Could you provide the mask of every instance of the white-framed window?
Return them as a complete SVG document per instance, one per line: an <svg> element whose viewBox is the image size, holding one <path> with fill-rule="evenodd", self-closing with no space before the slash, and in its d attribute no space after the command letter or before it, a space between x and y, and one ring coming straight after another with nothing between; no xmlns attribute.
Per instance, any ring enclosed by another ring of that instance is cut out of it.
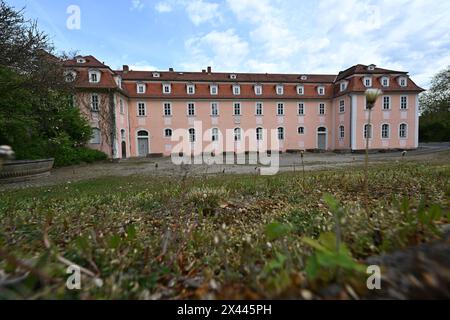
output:
<svg viewBox="0 0 450 320"><path fill-rule="evenodd" d="M339 137L340 139L344 139L345 137L345 129L344 125L340 125L339 128Z"/></svg>
<svg viewBox="0 0 450 320"><path fill-rule="evenodd" d="M339 113L344 113L345 111L345 100L340 100L339 103Z"/></svg>
<svg viewBox="0 0 450 320"><path fill-rule="evenodd" d="M218 85L210 85L210 94L213 95L217 95L218 93Z"/></svg>
<svg viewBox="0 0 450 320"><path fill-rule="evenodd" d="M381 129L381 135L382 139L388 139L390 136L390 129L389 124L382 124Z"/></svg>
<svg viewBox="0 0 450 320"><path fill-rule="evenodd" d="M138 116L142 117L146 116L146 104L143 102L138 102L137 106L138 112Z"/></svg>
<svg viewBox="0 0 450 320"><path fill-rule="evenodd" d="M390 96L383 96L383 110L390 110L391 106L391 101Z"/></svg>
<svg viewBox="0 0 450 320"><path fill-rule="evenodd" d="M195 116L195 103L191 102L190 101L187 105L187 115L191 117L194 116Z"/></svg>
<svg viewBox="0 0 450 320"><path fill-rule="evenodd" d="M172 104L169 102L165 102L164 105L164 116L168 117L171 116L172 116Z"/></svg>
<svg viewBox="0 0 450 320"><path fill-rule="evenodd" d="M124 103L122 98L120 98L119 101L119 112L122 114L124 114Z"/></svg>
<svg viewBox="0 0 450 320"><path fill-rule="evenodd" d="M284 140L284 128L282 127L278 127L277 129L278 139L280 140Z"/></svg>
<svg viewBox="0 0 450 320"><path fill-rule="evenodd" d="M256 102L255 107L255 114L258 116L262 116L263 114L263 103L261 102Z"/></svg>
<svg viewBox="0 0 450 320"><path fill-rule="evenodd" d="M257 141L259 141L263 140L263 128L261 127L257 127L256 130L256 137Z"/></svg>
<svg viewBox="0 0 450 320"><path fill-rule="evenodd" d="M282 85L277 85L276 87L276 91L277 95L283 95L284 93L284 86Z"/></svg>
<svg viewBox="0 0 450 320"><path fill-rule="evenodd" d="M280 116L284 115L284 103L277 103L277 115Z"/></svg>
<svg viewBox="0 0 450 320"><path fill-rule="evenodd" d="M187 90L187 94L191 95L195 94L195 86L194 84L190 84L186 86Z"/></svg>
<svg viewBox="0 0 450 320"><path fill-rule="evenodd" d="M348 82L344 81L340 83L340 91L342 92L346 90L347 88L347 83Z"/></svg>
<svg viewBox="0 0 450 320"><path fill-rule="evenodd" d="M96 83L100 82L101 73L98 71L90 71L89 74L89 82L92 83Z"/></svg>
<svg viewBox="0 0 450 320"><path fill-rule="evenodd" d="M152 76L155 78L159 78L160 77L160 73L156 72L152 73Z"/></svg>
<svg viewBox="0 0 450 320"><path fill-rule="evenodd" d="M254 88L255 95L262 95L263 90L262 89L262 85L255 85Z"/></svg>
<svg viewBox="0 0 450 320"><path fill-rule="evenodd" d="M304 102L299 102L298 105L298 115L303 116L305 113L305 107Z"/></svg>
<svg viewBox="0 0 450 320"><path fill-rule="evenodd" d="M138 83L137 86L137 92L138 94L142 94L145 93L146 89L146 85L142 83Z"/></svg>
<svg viewBox="0 0 450 320"><path fill-rule="evenodd" d="M408 96L401 96L400 99L400 109L404 110L408 109Z"/></svg>
<svg viewBox="0 0 450 320"><path fill-rule="evenodd" d="M302 85L298 85L297 88L297 94L300 95L304 95L304 86Z"/></svg>
<svg viewBox="0 0 450 320"><path fill-rule="evenodd" d="M407 78L405 77L400 77L399 80L399 85L402 87L406 87L407 85Z"/></svg>
<svg viewBox="0 0 450 320"><path fill-rule="evenodd" d="M172 129L168 128L167 128L165 129L164 130L164 137L168 138L172 137L172 133L173 133Z"/></svg>
<svg viewBox="0 0 450 320"><path fill-rule="evenodd" d="M407 124L405 123L403 123L399 125L399 138L406 139L404 138L408 138L407 137L408 132L407 131L408 127L407 129Z"/></svg>
<svg viewBox="0 0 450 320"><path fill-rule="evenodd" d="M217 102L211 102L211 116L214 116L215 117L219 115L219 106Z"/></svg>
<svg viewBox="0 0 450 320"><path fill-rule="evenodd" d="M78 57L80 58L76 58L78 59L76 60L78 64L82 64L86 63L86 59L85 59L81 57Z"/></svg>
<svg viewBox="0 0 450 320"><path fill-rule="evenodd" d="M372 125L370 124L365 124L364 127L364 131L363 135L365 139L366 139L368 136L370 140L372 137Z"/></svg>
<svg viewBox="0 0 450 320"><path fill-rule="evenodd" d="M383 87L389 87L389 77L385 76L384 75L381 79L381 83Z"/></svg>
<svg viewBox="0 0 450 320"><path fill-rule="evenodd" d="M99 111L100 99L98 94L91 94L91 110L95 112L97 112Z"/></svg>
<svg viewBox="0 0 450 320"><path fill-rule="evenodd" d="M372 78L370 77L364 77L363 80L364 86L367 87L372 87Z"/></svg>
<svg viewBox="0 0 450 320"><path fill-rule="evenodd" d="M171 84L163 84L163 93L166 94L170 94L171 92Z"/></svg>
<svg viewBox="0 0 450 320"><path fill-rule="evenodd" d="M305 134L305 128L303 126L299 126L297 130L298 134L303 135Z"/></svg>
<svg viewBox="0 0 450 320"><path fill-rule="evenodd" d="M121 129L120 134L121 132L121 140L124 141L125 141L126 137L125 129Z"/></svg>
<svg viewBox="0 0 450 320"><path fill-rule="evenodd" d="M232 89L233 91L233 95L240 95L240 86L238 85L233 85Z"/></svg>
<svg viewBox="0 0 450 320"><path fill-rule="evenodd" d="M68 82L73 82L76 78L77 74L76 71L73 70L69 70L64 72L65 81Z"/></svg>
<svg viewBox="0 0 450 320"><path fill-rule="evenodd" d="M317 91L319 95L325 95L325 87L323 86L319 86L317 89Z"/></svg>
<svg viewBox="0 0 450 320"><path fill-rule="evenodd" d="M319 115L325 115L326 110L325 109L325 103L319 103Z"/></svg>
<svg viewBox="0 0 450 320"><path fill-rule="evenodd" d="M237 75L235 74L230 74L229 78L230 76L230 79L237 79Z"/></svg>
<svg viewBox="0 0 450 320"><path fill-rule="evenodd" d="M236 116L240 116L241 114L241 104L239 102L235 102L233 105L233 114Z"/></svg>
<svg viewBox="0 0 450 320"><path fill-rule="evenodd" d="M92 128L92 134L91 138L89 142L91 144L101 144L101 130L98 128Z"/></svg>
<svg viewBox="0 0 450 320"><path fill-rule="evenodd" d="M241 141L241 128L235 128L234 131L234 141Z"/></svg>
<svg viewBox="0 0 450 320"><path fill-rule="evenodd" d="M211 133L211 141L218 141L219 139L219 129L217 128L212 128Z"/></svg>
<svg viewBox="0 0 450 320"><path fill-rule="evenodd" d="M196 133L194 128L189 128L188 132L189 134L189 141L191 142L195 142L196 140Z"/></svg>

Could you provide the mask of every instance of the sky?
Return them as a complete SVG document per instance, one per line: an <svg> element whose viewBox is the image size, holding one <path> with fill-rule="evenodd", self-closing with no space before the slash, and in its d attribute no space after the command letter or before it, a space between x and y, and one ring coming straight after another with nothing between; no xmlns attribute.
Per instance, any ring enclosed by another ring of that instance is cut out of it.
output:
<svg viewBox="0 0 450 320"><path fill-rule="evenodd" d="M37 19L40 29L49 34L57 50L63 52L76 52L82 55L93 55L114 69L120 69L125 63L135 70L167 70L171 67L180 71L200 71L211 65L214 71L235 72L317 73L334 74L356 64L374 64L380 67L397 70L408 71L416 83L428 89L432 75L450 65L450 0L291 0L155 0L6 0L7 3L17 8L25 7L26 18Z"/></svg>

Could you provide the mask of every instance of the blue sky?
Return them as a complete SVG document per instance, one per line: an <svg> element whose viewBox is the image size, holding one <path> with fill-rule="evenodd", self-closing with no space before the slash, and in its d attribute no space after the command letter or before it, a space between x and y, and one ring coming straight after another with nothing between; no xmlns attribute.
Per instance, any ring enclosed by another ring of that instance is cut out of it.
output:
<svg viewBox="0 0 450 320"><path fill-rule="evenodd" d="M335 73L357 63L369 64L373 63L382 67L409 71L418 84L427 88L432 75L450 65L450 1L408 0L379 0L375 1L351 0L225 0L221 1L205 0L95 0L5 0L17 8L26 7L26 17L37 19L41 29L49 33L58 51L76 51L84 55L92 54L113 68L121 68L122 64L129 64L133 69L154 70L166 70L171 66L177 70L198 71L210 65L217 71L253 72L312 73ZM80 29L67 29L68 16L67 8L71 5L79 6L81 12Z"/></svg>

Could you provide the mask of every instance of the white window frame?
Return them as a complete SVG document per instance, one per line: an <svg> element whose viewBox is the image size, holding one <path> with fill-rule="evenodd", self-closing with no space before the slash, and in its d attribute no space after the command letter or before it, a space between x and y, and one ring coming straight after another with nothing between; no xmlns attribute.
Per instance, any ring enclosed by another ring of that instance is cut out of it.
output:
<svg viewBox="0 0 450 320"><path fill-rule="evenodd" d="M345 101L346 100L343 99L339 100L339 113L345 113Z"/></svg>
<svg viewBox="0 0 450 320"><path fill-rule="evenodd" d="M402 77L399 78L398 83L400 87L407 87L408 83L407 82L407 77L402 76ZM404 85L402 85L402 81L404 81Z"/></svg>
<svg viewBox="0 0 450 320"><path fill-rule="evenodd" d="M304 95L305 91L304 85L298 85L297 88L297 94L300 95Z"/></svg>
<svg viewBox="0 0 450 320"><path fill-rule="evenodd" d="M344 81L340 83L340 92L342 92L346 90L347 88L347 82Z"/></svg>
<svg viewBox="0 0 450 320"><path fill-rule="evenodd" d="M195 85L196 84L188 84L186 87L186 93L189 95L194 95L196 90Z"/></svg>
<svg viewBox="0 0 450 320"><path fill-rule="evenodd" d="M263 116L264 114L264 106L263 102L256 102L255 105L255 115L258 116ZM260 109L260 110L262 112L258 113L259 108L259 104L261 108Z"/></svg>
<svg viewBox="0 0 450 320"><path fill-rule="evenodd" d="M97 71L89 71L89 83L99 83L101 79L101 72ZM95 81L91 78L94 76L96 77L96 80Z"/></svg>
<svg viewBox="0 0 450 320"><path fill-rule="evenodd" d="M164 102L163 105L163 111L164 117L171 117L172 115L172 103L170 102ZM167 108L166 108L167 106L169 111L167 114Z"/></svg>
<svg viewBox="0 0 450 320"><path fill-rule="evenodd" d="M339 131L338 136L339 134L339 139L341 140L345 139L345 127L342 123L340 126L339 124Z"/></svg>
<svg viewBox="0 0 450 320"><path fill-rule="evenodd" d="M284 127L278 127L277 130L277 136L278 140L285 140L285 131ZM281 136L280 134L281 131Z"/></svg>
<svg viewBox="0 0 450 320"><path fill-rule="evenodd" d="M99 94L94 93L92 94L91 95L91 111L95 112L99 112L100 108L100 98ZM96 98L96 100L94 103L94 98Z"/></svg>
<svg viewBox="0 0 450 320"><path fill-rule="evenodd" d="M322 96L325 95L325 86L319 86L317 89L317 91L318 95Z"/></svg>
<svg viewBox="0 0 450 320"><path fill-rule="evenodd" d="M242 114L242 104L239 102L233 102L233 115L236 116L241 116ZM236 106L238 106L239 113L236 113Z"/></svg>
<svg viewBox="0 0 450 320"><path fill-rule="evenodd" d="M234 127L233 133L234 137L234 141L241 141L242 137L242 129L240 127L236 127L235 129Z"/></svg>
<svg viewBox="0 0 450 320"><path fill-rule="evenodd" d="M163 134L164 132L164 137L167 138L171 138L173 134L173 130L170 128L165 128ZM167 131L170 130L170 135L167 135Z"/></svg>
<svg viewBox="0 0 450 320"><path fill-rule="evenodd" d="M301 126L297 127L297 134L301 135L305 135L305 130L306 130L304 126ZM303 128L302 129L302 130L299 129ZM301 131L303 132L300 132Z"/></svg>
<svg viewBox="0 0 450 320"><path fill-rule="evenodd" d="M390 124L388 123L383 123L380 128L382 129L380 131L381 139L385 140L386 139L390 139ZM383 130L384 126L387 126L387 136L384 136L384 132L385 133Z"/></svg>
<svg viewBox="0 0 450 320"><path fill-rule="evenodd" d="M163 94L170 94L171 92L171 84L166 84L168 83L164 84L163 85ZM167 92L166 89L166 88L168 88Z"/></svg>
<svg viewBox="0 0 450 320"><path fill-rule="evenodd" d="M262 85L255 85L254 88L255 95L262 95L263 93L263 89Z"/></svg>
<svg viewBox="0 0 450 320"><path fill-rule="evenodd" d="M383 111L387 111L391 110L392 105L392 101L390 96L383 96L382 99L382 109ZM388 101L388 106L390 107L386 108L385 107L385 103L386 105L385 101L386 97Z"/></svg>
<svg viewBox="0 0 450 320"><path fill-rule="evenodd" d="M369 126L370 131L369 133L370 137L369 135L369 140L372 139L373 135L373 124L364 123L363 128L363 138L366 139L366 126Z"/></svg>
<svg viewBox="0 0 450 320"><path fill-rule="evenodd" d="M400 98L400 110L408 110L408 105L409 101L408 100L408 96L406 95L401 95ZM404 97L406 101L405 102L405 108L403 108L402 98L403 99Z"/></svg>
<svg viewBox="0 0 450 320"><path fill-rule="evenodd" d="M210 95L218 95L218 85L210 85ZM215 93L214 91L213 89L215 89Z"/></svg>
<svg viewBox="0 0 450 320"><path fill-rule="evenodd" d="M196 132L195 128L189 128L188 130L189 142L194 143L196 140Z"/></svg>
<svg viewBox="0 0 450 320"><path fill-rule="evenodd" d="M186 113L188 117L195 117L196 115L196 107L194 102L188 102L186 105L187 108L186 112L188 113ZM193 111L192 113L190 112ZM192 110L191 108L192 106Z"/></svg>
<svg viewBox="0 0 450 320"><path fill-rule="evenodd" d="M276 115L279 116L284 116L285 114L285 107L283 102L278 102L276 108L277 106ZM281 110L281 114L280 112Z"/></svg>
<svg viewBox="0 0 450 320"><path fill-rule="evenodd" d="M92 136L90 140L89 139L89 144L95 144L97 145L102 144L102 136L100 128L96 127L93 127L92 130ZM93 139L96 138L95 140Z"/></svg>
<svg viewBox="0 0 450 320"><path fill-rule="evenodd" d="M326 115L326 104L322 102L320 104L319 102L318 109L318 114L321 116ZM322 108L323 105L323 113L321 112Z"/></svg>
<svg viewBox="0 0 450 320"><path fill-rule="evenodd" d="M305 114L305 103L303 102L298 102L297 105L297 114L300 116L304 116Z"/></svg>
<svg viewBox="0 0 450 320"><path fill-rule="evenodd" d="M137 93L140 94L144 94L146 91L146 85L143 83L138 83L137 86ZM142 88L142 92L141 93L140 88Z"/></svg>
<svg viewBox="0 0 450 320"><path fill-rule="evenodd" d="M261 127L257 127L255 131L256 135L256 140L259 141L263 141L264 139L264 129Z"/></svg>
<svg viewBox="0 0 450 320"><path fill-rule="evenodd" d="M363 78L363 85L367 88L373 87L372 86L372 77L369 77L367 76Z"/></svg>
<svg viewBox="0 0 450 320"><path fill-rule="evenodd" d="M385 76L384 75L381 79L381 85L384 87L389 87L390 81L389 77ZM386 85L384 82L386 79Z"/></svg>
<svg viewBox="0 0 450 320"><path fill-rule="evenodd" d="M400 123L398 129L399 127L398 131L398 135L399 139L408 139L408 124L404 122L402 123ZM403 124L405 126L404 133L405 131L405 135L403 137L401 134L401 130L402 132L401 128Z"/></svg>
<svg viewBox="0 0 450 320"><path fill-rule="evenodd" d="M276 94L279 95L284 95L284 86L282 85L276 85Z"/></svg>
<svg viewBox="0 0 450 320"><path fill-rule="evenodd" d="M218 117L219 115L219 103L217 102L212 102L210 103L210 107L211 113L209 114L213 117ZM215 113L214 110L214 104L215 106Z"/></svg>
<svg viewBox="0 0 450 320"><path fill-rule="evenodd" d="M240 85L233 85L232 87L233 95L240 95L241 91L240 89Z"/></svg>
<svg viewBox="0 0 450 320"><path fill-rule="evenodd" d="M137 102L137 116L140 117L145 117L147 116L147 112L146 103L141 101L139 102ZM141 108L139 107L143 106L143 114L141 114Z"/></svg>
<svg viewBox="0 0 450 320"><path fill-rule="evenodd" d="M211 127L211 140L212 142L216 142L219 141L220 136L220 132L218 128L217 127L213 127L212 129Z"/></svg>

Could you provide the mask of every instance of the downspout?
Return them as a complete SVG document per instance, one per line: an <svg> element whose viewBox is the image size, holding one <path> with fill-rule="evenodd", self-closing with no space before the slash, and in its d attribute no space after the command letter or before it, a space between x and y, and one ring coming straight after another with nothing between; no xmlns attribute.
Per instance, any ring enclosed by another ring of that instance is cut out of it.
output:
<svg viewBox="0 0 450 320"><path fill-rule="evenodd" d="M114 161L116 158L117 153L116 140L117 135L116 120L115 104L114 97L114 93L115 92L108 88L110 104L111 118L111 156Z"/></svg>

